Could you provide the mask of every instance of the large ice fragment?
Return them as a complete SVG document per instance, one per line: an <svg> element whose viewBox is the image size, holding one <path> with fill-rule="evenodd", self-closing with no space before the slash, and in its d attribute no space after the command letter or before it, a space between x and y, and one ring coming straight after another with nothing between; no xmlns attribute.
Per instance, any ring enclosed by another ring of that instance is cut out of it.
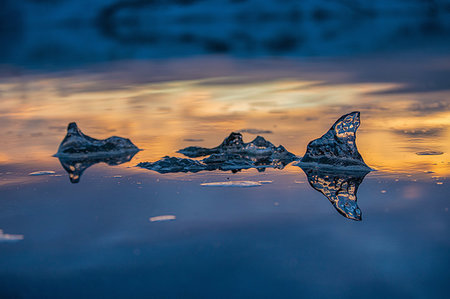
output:
<svg viewBox="0 0 450 299"><path fill-rule="evenodd" d="M339 118L328 131L328 132L321 137L312 141L308 144L306 152L298 165L313 164L320 166L335 168L341 168L360 169L371 170L365 163L356 146L356 132L360 124L360 112L355 111L344 115Z"/></svg>
<svg viewBox="0 0 450 299"><path fill-rule="evenodd" d="M167 156L156 162L141 162L137 166L163 173L178 172L196 172L206 170L219 170L236 172L244 169L255 168L259 171L263 171L268 167L281 169L288 164L297 159L295 155L289 152L281 145L277 147L259 135L252 141L248 143L244 143L241 134L232 132L219 146L212 148L205 148L193 146L177 151L191 158L209 156L201 160L190 159L171 157Z"/></svg>
<svg viewBox="0 0 450 299"><path fill-rule="evenodd" d="M308 181L313 188L326 196L338 212L347 218L358 221L362 220L362 213L357 203L357 191L364 178L369 172L368 170L364 171L340 171L326 170L318 168L301 167L307 176Z"/></svg>
<svg viewBox="0 0 450 299"><path fill-rule="evenodd" d="M61 143L55 156L58 157L67 157L71 158L78 157L107 157L112 155L136 153L139 150L129 139L115 136L102 140L95 139L82 133L75 122L73 122L68 125L67 134Z"/></svg>
<svg viewBox="0 0 450 299"><path fill-rule="evenodd" d="M205 148L193 146L182 149L178 151L188 157L193 158L216 154L240 154L250 156L269 156L276 155L278 159L290 160L290 163L296 156L289 152L281 145L277 147L261 136L257 136L252 142L244 143L241 133L232 132L219 146L212 148Z"/></svg>

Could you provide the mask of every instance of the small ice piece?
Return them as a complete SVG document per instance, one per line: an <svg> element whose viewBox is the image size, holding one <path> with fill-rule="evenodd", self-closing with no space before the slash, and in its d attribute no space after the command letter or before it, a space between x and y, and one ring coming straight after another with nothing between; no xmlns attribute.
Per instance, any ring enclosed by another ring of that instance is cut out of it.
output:
<svg viewBox="0 0 450 299"><path fill-rule="evenodd" d="M113 178L122 178L122 176L120 175L114 175Z"/></svg>
<svg viewBox="0 0 450 299"><path fill-rule="evenodd" d="M82 133L75 122L73 122L68 125L66 136L61 143L55 156L60 158L101 157L109 157L113 155L134 154L138 152L139 150L129 139L115 136L102 140L95 139Z"/></svg>
<svg viewBox="0 0 450 299"><path fill-rule="evenodd" d="M54 175L55 173L55 171L35 171L37 172L32 172L27 175L32 176L50 175Z"/></svg>
<svg viewBox="0 0 450 299"><path fill-rule="evenodd" d="M0 242L7 242L23 240L25 236L21 235L6 234L3 232L4 231L0 229Z"/></svg>
<svg viewBox="0 0 450 299"><path fill-rule="evenodd" d="M440 151L425 150L427 151L421 151L416 153L416 155L441 155L444 153Z"/></svg>
<svg viewBox="0 0 450 299"><path fill-rule="evenodd" d="M321 137L312 141L308 144L306 153L305 154L298 165L307 164L314 164L320 166L335 168L343 168L365 170L372 170L365 163L356 146L356 132L360 124L360 112L356 111L344 115L339 118L328 131L328 132Z"/></svg>
<svg viewBox="0 0 450 299"><path fill-rule="evenodd" d="M151 217L149 218L150 222L151 222L168 221L177 219L175 215L162 215L160 216Z"/></svg>
<svg viewBox="0 0 450 299"><path fill-rule="evenodd" d="M256 187L261 186L263 185L259 182L253 181L228 181L224 182L218 182L202 183L201 186L212 187Z"/></svg>
<svg viewBox="0 0 450 299"><path fill-rule="evenodd" d="M260 180L262 181L257 181L261 184L270 184L274 182L271 180Z"/></svg>

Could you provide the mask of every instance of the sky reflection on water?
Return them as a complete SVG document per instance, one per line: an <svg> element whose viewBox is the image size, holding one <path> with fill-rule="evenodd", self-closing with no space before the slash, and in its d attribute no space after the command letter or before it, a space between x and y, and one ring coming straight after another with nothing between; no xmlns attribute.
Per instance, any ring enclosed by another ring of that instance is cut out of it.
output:
<svg viewBox="0 0 450 299"><path fill-rule="evenodd" d="M315 63L285 60L280 63L272 61L239 61L224 59L205 59L202 69L193 68L192 80L183 75L183 69L192 69L194 63L189 60L162 64L149 62L120 64L107 68L62 73L24 74L2 79L0 83L0 121L7 130L0 131L0 137L7 141L0 153L2 163L22 161L25 157L30 161L42 161L54 154L69 122L76 120L86 133L97 138L105 138L114 135L130 138L142 150L133 162L154 161L166 155L175 155L175 151L188 145L214 146L232 131L259 130L271 131L270 140L276 144L282 144L290 151L300 156L304 153L307 143L324 132L338 116L353 110L361 111L362 122L357 143L367 163L376 169L391 172L409 172L432 171L439 175L449 175L448 154L450 150L450 108L448 85L429 85L427 90L423 90L424 80L433 81L428 76L439 68L439 77L450 73L450 66L445 58L437 56L428 63L428 73L416 74L422 67L419 62L415 70L410 64L412 57L399 61L386 60L386 64L393 63L405 72L395 75L385 70L372 70L373 60L319 61ZM416 155L423 151L443 152L443 155ZM253 138L253 134L243 133L247 141ZM193 142L183 141L191 138L205 141ZM384 71L387 76L383 81L380 77ZM238 73L239 77L232 77L231 73Z"/></svg>

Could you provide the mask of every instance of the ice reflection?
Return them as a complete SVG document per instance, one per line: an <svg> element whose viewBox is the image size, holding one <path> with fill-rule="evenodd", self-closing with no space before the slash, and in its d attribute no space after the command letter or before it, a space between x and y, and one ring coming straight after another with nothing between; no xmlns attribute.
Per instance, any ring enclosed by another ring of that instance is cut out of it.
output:
<svg viewBox="0 0 450 299"><path fill-rule="evenodd" d="M300 166L305 173L311 186L316 190L325 195L339 213L345 217L353 220L362 221L362 213L357 203L357 191L359 186L370 171L351 171L351 172L339 170L327 170L315 168L309 168L304 166Z"/></svg>
<svg viewBox="0 0 450 299"><path fill-rule="evenodd" d="M71 183L78 183L84 171L88 168L95 164L100 163L105 163L111 166L119 165L130 161L134 157L137 152L132 153L115 155L109 157L89 158L66 158L58 157L62 167L68 172Z"/></svg>

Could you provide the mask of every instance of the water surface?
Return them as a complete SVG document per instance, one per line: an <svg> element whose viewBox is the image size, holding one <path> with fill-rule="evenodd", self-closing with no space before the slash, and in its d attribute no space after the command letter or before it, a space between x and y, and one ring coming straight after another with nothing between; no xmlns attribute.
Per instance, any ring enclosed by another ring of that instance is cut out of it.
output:
<svg viewBox="0 0 450 299"><path fill-rule="evenodd" d="M402 55L390 54L334 58L234 58L223 56L136 61L126 60L64 70L44 70L6 69L0 80L0 138L3 142L0 151L0 272L0 294L4 297L69 297L96 296L119 297L301 297L382 297L445 298L449 291L449 255L450 95L450 59L446 53L410 51ZM338 213L323 194L311 187L303 170L292 164L280 169L199 172L163 174L135 167L140 162L155 161L166 155L182 157L176 150L192 145L215 147L232 132L242 132L246 143L259 135L299 156L304 154L308 142L323 135L338 117L354 110L361 111L361 126L357 134L357 145L366 163L376 170L358 180L358 204L362 212L362 221L351 220ZM98 160L87 168L74 184L56 157L52 157L65 134L67 124L75 120L86 135L102 139L114 135L130 138L142 151L112 167ZM265 181L259 186L248 188L204 186L200 184L229 181ZM28 175L38 171L55 171L40 175Z"/></svg>

